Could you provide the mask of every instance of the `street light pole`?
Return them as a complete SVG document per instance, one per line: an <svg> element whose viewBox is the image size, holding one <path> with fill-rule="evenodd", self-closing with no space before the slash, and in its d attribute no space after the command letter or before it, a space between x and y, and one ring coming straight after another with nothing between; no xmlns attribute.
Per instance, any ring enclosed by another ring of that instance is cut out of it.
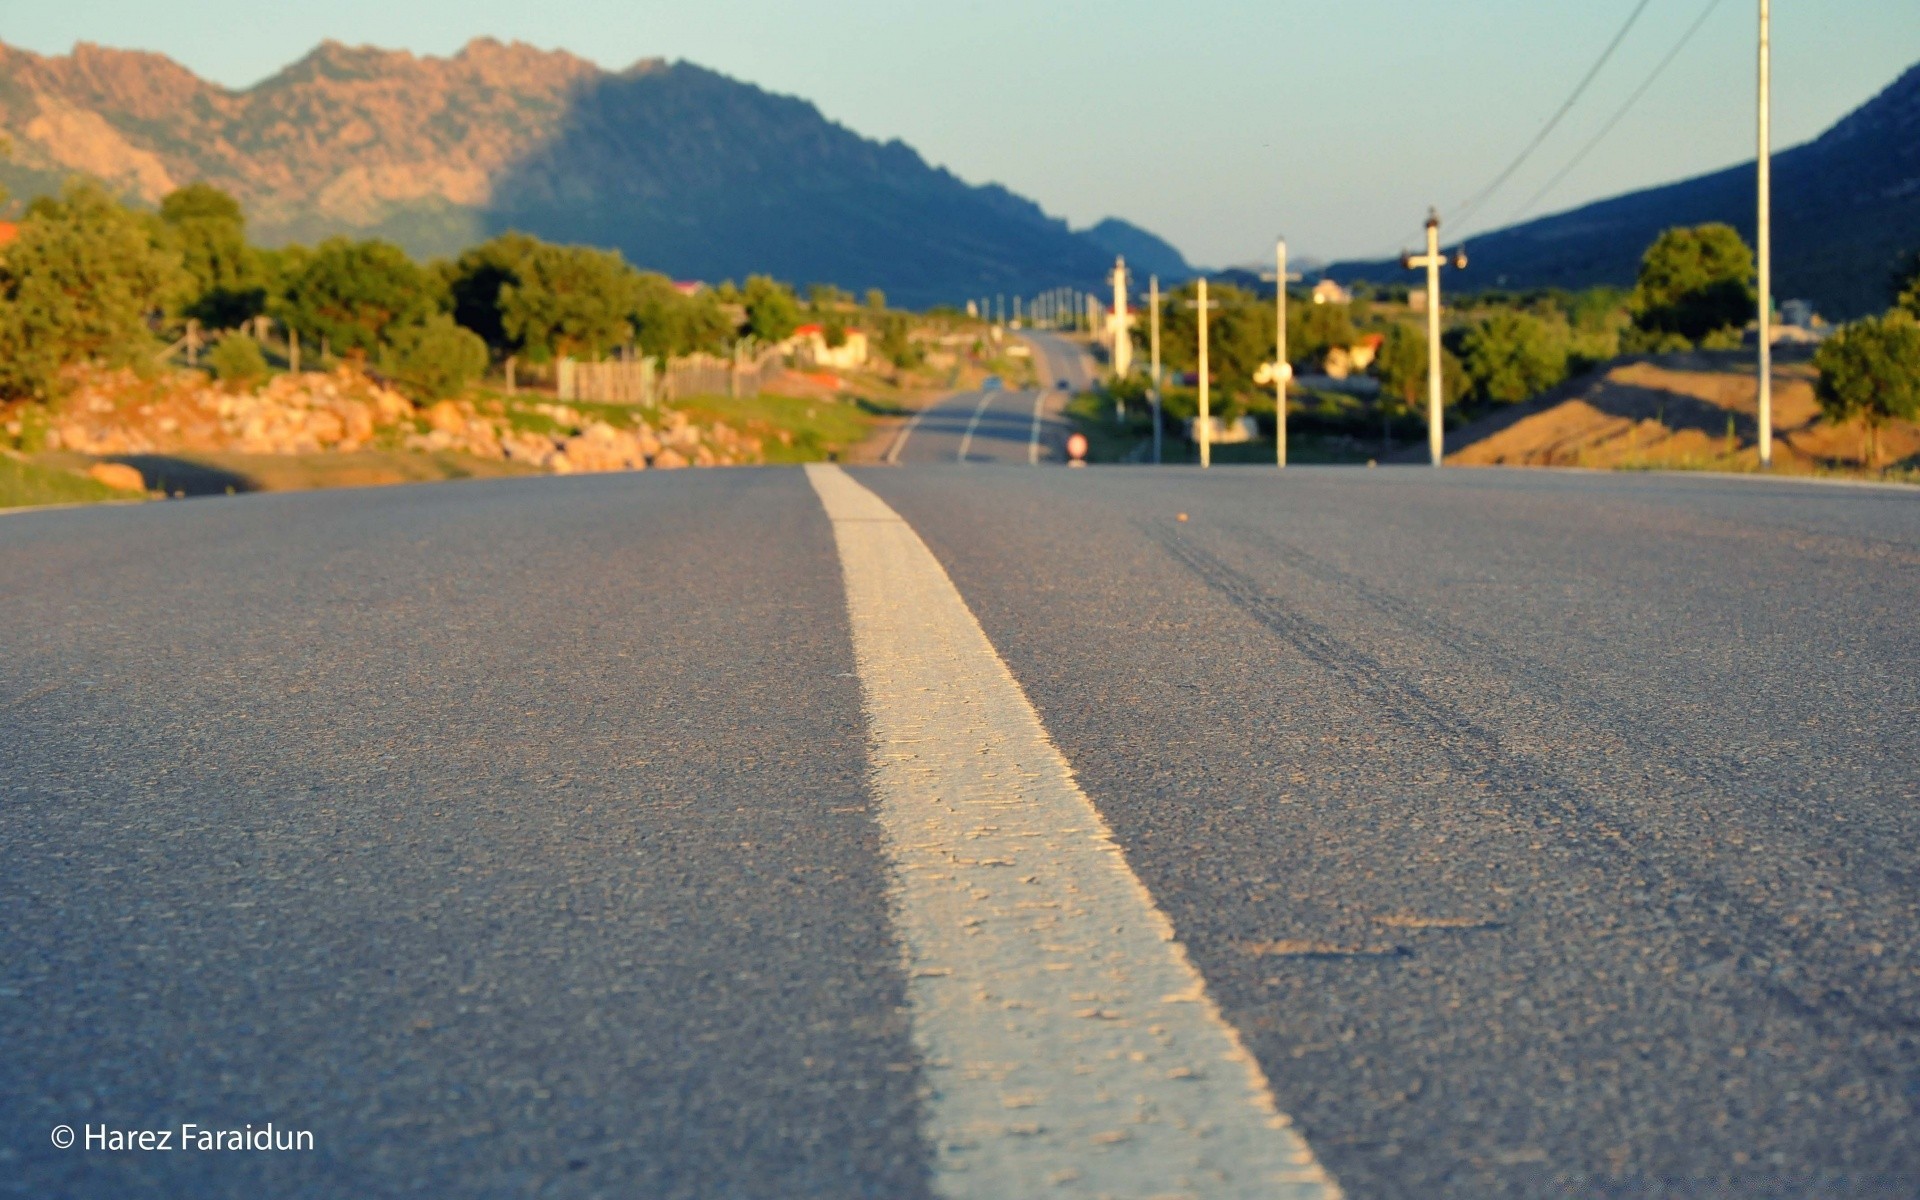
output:
<svg viewBox="0 0 1920 1200"><path fill-rule="evenodd" d="M1770 0L1759 0L1757 156L1758 380L1757 414L1759 464L1764 470L1772 466L1772 333L1770 159Z"/></svg>
<svg viewBox="0 0 1920 1200"><path fill-rule="evenodd" d="M1403 255L1403 269L1425 268L1426 273L1429 406L1428 417L1431 466L1442 466L1444 453L1443 401L1440 288L1440 269L1448 264L1458 269L1465 269L1467 259L1463 249L1450 258L1441 254L1439 243L1439 216L1431 210L1426 225L1426 252L1423 256Z"/></svg>

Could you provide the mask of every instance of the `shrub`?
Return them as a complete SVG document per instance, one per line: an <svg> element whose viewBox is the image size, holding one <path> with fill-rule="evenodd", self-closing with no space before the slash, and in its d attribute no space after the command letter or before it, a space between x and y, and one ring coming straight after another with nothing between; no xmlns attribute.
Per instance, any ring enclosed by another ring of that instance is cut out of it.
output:
<svg viewBox="0 0 1920 1200"><path fill-rule="evenodd" d="M1462 340L1462 359L1477 396L1493 403L1515 403L1532 397L1565 381L1568 361L1568 340L1565 328L1524 312L1500 309L1466 332Z"/></svg>
<svg viewBox="0 0 1920 1200"><path fill-rule="evenodd" d="M334 353L368 355L376 352L392 330L419 323L439 309L438 281L414 263L398 246L379 240L356 242L336 237L321 244L300 266L297 274L290 279L279 311L286 323L310 338L328 338Z"/></svg>
<svg viewBox="0 0 1920 1200"><path fill-rule="evenodd" d="M382 367L406 390L418 399L431 401L458 395L485 372L489 359L486 343L478 335L456 324L450 316L438 315L423 323L395 330L382 357Z"/></svg>
<svg viewBox="0 0 1920 1200"><path fill-rule="evenodd" d="M215 376L223 382L243 386L251 386L265 379L268 373L268 364L258 344L253 338L239 334L231 334L220 339L208 354L207 363Z"/></svg>
<svg viewBox="0 0 1920 1200"><path fill-rule="evenodd" d="M155 343L146 319L177 299L187 284L177 255L159 245L157 223L124 208L95 183L70 185L60 198L35 200L15 242L0 259L0 396L48 398L56 388L59 369L70 361L95 360L119 364L150 362Z"/></svg>
<svg viewBox="0 0 1920 1200"><path fill-rule="evenodd" d="M1725 224L1711 223L1688 228L1668 229L1646 251L1629 305L1638 328L1651 334L1673 333L1694 343L1718 330L1741 327L1755 311L1754 256L1735 230Z"/></svg>
<svg viewBox="0 0 1920 1200"><path fill-rule="evenodd" d="M1864 460L1869 468L1879 465L1878 431L1888 420L1920 417L1920 322L1901 309L1881 317L1869 318L1846 326L1820 347L1813 360L1819 375L1815 391L1823 413L1835 423L1858 418L1865 428Z"/></svg>

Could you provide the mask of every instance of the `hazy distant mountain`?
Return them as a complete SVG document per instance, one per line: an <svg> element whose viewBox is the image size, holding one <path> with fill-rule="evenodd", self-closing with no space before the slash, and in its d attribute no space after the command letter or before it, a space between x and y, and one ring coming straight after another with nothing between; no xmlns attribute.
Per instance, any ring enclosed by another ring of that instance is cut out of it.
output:
<svg viewBox="0 0 1920 1200"><path fill-rule="evenodd" d="M1173 246L1157 236L1124 220L1108 218L1082 232L1084 236L1093 242L1111 257L1125 257L1130 273L1143 281L1149 276L1157 275L1163 284L1181 282L1197 274L1182 254Z"/></svg>
<svg viewBox="0 0 1920 1200"><path fill-rule="evenodd" d="M567 53L481 39L447 59L328 42L270 79L238 93L207 83L164 56L79 45L71 56L44 57L0 45L0 122L14 146L0 178L24 196L52 189L72 172L97 176L149 202L186 182L203 179L234 192L246 206L263 241L309 240L333 231L389 236L421 255L444 254L505 228L620 248L632 262L680 277L716 280L763 272L796 281L883 288L895 299L918 305L1072 283L1093 287L1111 265L1110 249L1001 187L968 185L899 142L876 143L827 120L807 101L772 94L696 66L648 60L614 74Z"/></svg>
<svg viewBox="0 0 1920 1200"><path fill-rule="evenodd" d="M1888 277L1898 254L1920 249L1920 68L1919 64L1814 141L1774 156L1774 255L1777 297L1809 297L1829 316L1850 316L1886 307ZM1755 168L1749 164L1610 199L1472 239L1469 276L1451 281L1451 286L1570 287L1632 283L1644 248L1666 227L1712 221L1732 223L1751 243L1755 229ZM1331 270L1340 279L1413 280L1396 263L1344 263Z"/></svg>

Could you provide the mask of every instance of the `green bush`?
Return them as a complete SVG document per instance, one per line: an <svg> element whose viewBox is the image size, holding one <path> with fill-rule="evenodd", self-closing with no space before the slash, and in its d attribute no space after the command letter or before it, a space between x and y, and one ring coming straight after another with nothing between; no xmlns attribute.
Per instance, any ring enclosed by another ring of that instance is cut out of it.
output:
<svg viewBox="0 0 1920 1200"><path fill-rule="evenodd" d="M1566 378L1568 362L1568 337L1566 327L1520 311L1497 310L1466 332L1461 341L1463 363L1478 398L1491 403L1518 403L1556 386Z"/></svg>
<svg viewBox="0 0 1920 1200"><path fill-rule="evenodd" d="M414 263L399 246L380 240L355 242L335 237L324 242L300 263L276 309L284 321L310 340L326 339L335 354L367 356L377 352L391 331L421 322L440 309L439 281Z"/></svg>
<svg viewBox="0 0 1920 1200"><path fill-rule="evenodd" d="M253 338L240 334L231 334L220 339L208 354L207 364L217 378L227 383L245 386L251 386L265 379L268 374L268 364L258 344Z"/></svg>
<svg viewBox="0 0 1920 1200"><path fill-rule="evenodd" d="M71 184L59 199L36 199L21 226L19 237L0 258L0 397L48 398L57 388L60 367L78 361L92 360L118 364L150 364L156 345L146 319L177 300L188 285L178 255L161 246L159 224L120 205L96 183Z"/></svg>
<svg viewBox="0 0 1920 1200"><path fill-rule="evenodd" d="M1815 392L1824 414L1836 423L1858 418L1866 430L1864 459L1869 469L1879 464L1878 430L1889 420L1920 417L1920 322L1903 310L1895 310L1882 317L1868 318L1844 327L1820 347L1812 361L1819 374Z"/></svg>
<svg viewBox="0 0 1920 1200"><path fill-rule="evenodd" d="M450 316L438 315L419 325L403 327L393 333L381 360L384 371L417 399L431 401L459 395L485 372L489 359L486 343L476 334L456 324Z"/></svg>
<svg viewBox="0 0 1920 1200"><path fill-rule="evenodd" d="M1735 230L1725 224L1711 223L1688 228L1666 230L1645 253L1629 304L1637 328L1650 334L1675 334L1694 344L1717 330L1742 327L1755 312L1754 255Z"/></svg>

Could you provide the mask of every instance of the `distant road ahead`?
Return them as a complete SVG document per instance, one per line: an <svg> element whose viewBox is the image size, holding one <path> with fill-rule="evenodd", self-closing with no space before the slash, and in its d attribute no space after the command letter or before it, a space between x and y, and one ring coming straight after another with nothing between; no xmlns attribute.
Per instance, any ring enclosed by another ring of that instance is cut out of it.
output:
<svg viewBox="0 0 1920 1200"><path fill-rule="evenodd" d="M744 469L493 481L85 509L0 517L0 1195L710 1197L1164 1194L1325 1197L1321 1167L1353 1198L1913 1197L1920 1174L1920 498L1910 492L1677 476L1408 469L1029 469L1024 433L982 441L1013 462L844 472ZM315 1135L310 1153L161 1154L57 1148L56 1127L232 1127L269 1122ZM954 459L964 428L908 442Z"/></svg>
<svg viewBox="0 0 1920 1200"><path fill-rule="evenodd" d="M885 458L892 465L924 465L974 463L1048 463L1064 461L1064 446L1070 427L1063 417L1064 404L1073 394L1091 385L1093 367L1082 347L1054 334L1032 332L1021 336L1033 350L1039 389L1009 389L1002 387L956 394L920 412L903 427Z"/></svg>

